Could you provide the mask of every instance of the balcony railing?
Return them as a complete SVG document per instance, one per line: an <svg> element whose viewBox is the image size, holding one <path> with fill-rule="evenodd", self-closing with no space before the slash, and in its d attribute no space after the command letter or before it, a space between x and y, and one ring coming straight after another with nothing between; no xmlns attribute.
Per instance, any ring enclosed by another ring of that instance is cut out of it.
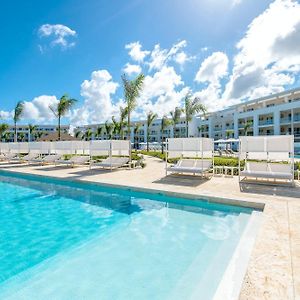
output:
<svg viewBox="0 0 300 300"><path fill-rule="evenodd" d="M260 121L259 122L259 126L269 125L273 125L274 124L273 120L262 120Z"/></svg>
<svg viewBox="0 0 300 300"><path fill-rule="evenodd" d="M282 118L280 119L280 123L289 123L293 120L292 119L291 117L285 117L287 118ZM295 115L293 119L294 122L299 122L300 120L300 115Z"/></svg>

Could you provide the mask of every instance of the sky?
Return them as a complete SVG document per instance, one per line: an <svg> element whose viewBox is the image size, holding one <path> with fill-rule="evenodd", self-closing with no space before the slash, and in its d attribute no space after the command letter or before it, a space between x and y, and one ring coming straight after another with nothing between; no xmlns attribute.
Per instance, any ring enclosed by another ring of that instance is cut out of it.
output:
<svg viewBox="0 0 300 300"><path fill-rule="evenodd" d="M209 111L218 110L237 103L300 86L300 2L295 0L151 0L84 0L12 0L2 2L0 12L0 32L1 38L0 57L0 122L11 122L12 110L18 101L24 101L25 107L21 123L50 124L57 122L49 107L57 104L59 98L65 93L79 101L63 120L65 124L79 125L99 123L111 119L112 115L118 116L120 106L125 106L121 78L122 73L132 79L143 71L145 75L144 88L138 100L138 104L132 119L144 118L149 111L154 111L160 117L182 104L185 94L190 93L206 105Z"/></svg>

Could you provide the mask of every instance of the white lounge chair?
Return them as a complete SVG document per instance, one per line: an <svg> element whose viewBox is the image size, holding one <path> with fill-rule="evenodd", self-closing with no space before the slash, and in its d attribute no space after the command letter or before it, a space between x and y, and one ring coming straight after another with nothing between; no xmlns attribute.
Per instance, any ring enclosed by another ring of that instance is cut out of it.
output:
<svg viewBox="0 0 300 300"><path fill-rule="evenodd" d="M212 167L212 162L211 160L193 159L182 159L178 161L176 165L167 168L167 172L178 173L183 173L202 174L208 172Z"/></svg>
<svg viewBox="0 0 300 300"><path fill-rule="evenodd" d="M90 169L93 166L97 166L99 167L111 169L111 170L114 169L126 166L130 165L129 164L129 158L127 157L109 157L99 162L95 162L91 161L90 165Z"/></svg>
<svg viewBox="0 0 300 300"><path fill-rule="evenodd" d="M22 162L26 162L30 163L34 161L34 160L39 158L40 156L40 154L38 153L31 153L29 152L28 154L24 156L19 158L19 161Z"/></svg>
<svg viewBox="0 0 300 300"><path fill-rule="evenodd" d="M288 180L292 180L294 175L293 172L291 164L278 163L256 162L247 162L244 170L240 172L240 176L244 176L246 178L250 177L251 178L256 178L275 179Z"/></svg>
<svg viewBox="0 0 300 300"><path fill-rule="evenodd" d="M7 153L1 153L0 156L0 160L3 161L9 162L14 160L19 159L19 154L15 153L5 152Z"/></svg>
<svg viewBox="0 0 300 300"><path fill-rule="evenodd" d="M85 165L89 160L90 159L89 156L72 156L71 158L67 160L61 159L55 160L55 164L62 164L73 167L77 165Z"/></svg>
<svg viewBox="0 0 300 300"><path fill-rule="evenodd" d="M42 158L39 157L39 158L33 160L33 162L39 163L42 164L49 164L54 163L58 160L61 159L62 155L58 154L49 154L47 155Z"/></svg>

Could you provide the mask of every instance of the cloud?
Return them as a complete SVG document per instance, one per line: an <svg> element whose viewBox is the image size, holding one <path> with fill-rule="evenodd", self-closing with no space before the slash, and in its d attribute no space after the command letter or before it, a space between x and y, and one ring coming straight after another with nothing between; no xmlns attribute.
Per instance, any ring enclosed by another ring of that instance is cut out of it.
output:
<svg viewBox="0 0 300 300"><path fill-rule="evenodd" d="M195 80L197 82L211 82L216 83L220 80L219 79L227 75L228 71L228 65L229 61L227 56L225 53L221 52L214 52L202 62L200 67L196 75Z"/></svg>
<svg viewBox="0 0 300 300"><path fill-rule="evenodd" d="M238 5L243 1L241 0L231 0L231 4L233 8L234 7Z"/></svg>
<svg viewBox="0 0 300 300"><path fill-rule="evenodd" d="M57 105L58 101L58 99L54 96L43 95L36 97L31 101L24 101L24 110L22 115L22 119L25 120L33 120L36 122L47 122L51 121L55 119L55 117L51 110L50 111L49 106L53 106Z"/></svg>
<svg viewBox="0 0 300 300"><path fill-rule="evenodd" d="M0 121L3 120L8 120L12 118L12 113L10 112L1 110L0 113Z"/></svg>
<svg viewBox="0 0 300 300"><path fill-rule="evenodd" d="M51 44L49 44L53 47L55 46L59 46L63 49L69 48L74 46L75 44L74 37L76 37L76 31L75 31L64 25L60 24L50 25L52 24L45 24L40 27L38 31L40 38L50 38L51 40ZM40 45L39 44L39 48L42 53L44 49L45 48Z"/></svg>
<svg viewBox="0 0 300 300"><path fill-rule="evenodd" d="M292 84L295 80L296 72L300 71L300 52L296 50L300 42L300 3L290 0L276 0L260 15L253 20L248 27L244 37L238 42L237 47L238 53L235 55L233 69L230 79L226 86L224 97L228 99L233 98L251 98L285 90L286 85Z"/></svg>
<svg viewBox="0 0 300 300"><path fill-rule="evenodd" d="M148 55L149 55L150 51L146 51L141 50L142 46L138 40L137 42L135 42L125 45L125 49L127 49L129 50L129 54L131 58L135 61L139 62L139 63L143 62L144 58Z"/></svg>
<svg viewBox="0 0 300 300"><path fill-rule="evenodd" d="M182 49L186 47L188 43L184 40L182 40L175 44L169 49L161 49L160 45L158 44L155 45L153 50L151 51L151 55L149 60L147 63L149 66L149 71L158 70L162 69L162 67L167 65L167 63L173 60L180 64L184 63L190 59Z"/></svg>
<svg viewBox="0 0 300 300"><path fill-rule="evenodd" d="M132 65L134 64L127 63L124 68L123 70L126 74L130 76L134 74L138 74L141 73L142 70L140 66L138 65Z"/></svg>
<svg viewBox="0 0 300 300"><path fill-rule="evenodd" d="M119 84L113 81L112 82L112 77L107 70L100 70L92 72L90 80L85 80L81 85L81 96L85 99L83 104L80 108L76 109L72 112L71 121L72 125L80 125L85 124L98 123L103 122L111 118L111 116L119 113L119 106L124 103L120 101L114 104L112 97L115 94Z"/></svg>
<svg viewBox="0 0 300 300"><path fill-rule="evenodd" d="M184 86L181 76L176 73L174 67L168 66L164 66L161 70L154 73L153 76L147 75L144 82L144 88L138 101L138 109L134 116L137 118L140 117L145 117L145 114L149 111L153 111L158 114L159 117L161 117L165 114L167 114L177 106L181 106L183 98L189 90L189 88Z"/></svg>

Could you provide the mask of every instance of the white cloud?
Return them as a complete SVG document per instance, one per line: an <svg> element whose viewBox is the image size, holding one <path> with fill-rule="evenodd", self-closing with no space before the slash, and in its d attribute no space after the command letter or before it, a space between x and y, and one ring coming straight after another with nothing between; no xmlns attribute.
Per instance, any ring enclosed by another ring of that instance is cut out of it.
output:
<svg viewBox="0 0 300 300"><path fill-rule="evenodd" d="M232 74L225 90L224 97L237 99L244 98L252 98L284 90L286 85L291 84L295 81L295 72L300 71L300 52L297 50L300 43L300 4L292 0L276 0L260 15L251 22L245 35L237 45L238 52L234 59L234 64Z"/></svg>
<svg viewBox="0 0 300 300"><path fill-rule="evenodd" d="M55 117L51 110L50 111L49 106L53 106L57 105L58 101L58 99L54 96L43 95L36 97L31 101L24 101L24 110L22 115L22 119L25 120L33 120L36 122L47 122L51 121L55 119Z"/></svg>
<svg viewBox="0 0 300 300"><path fill-rule="evenodd" d="M234 7L238 5L243 1L241 0L231 0L231 4L233 8Z"/></svg>
<svg viewBox="0 0 300 300"><path fill-rule="evenodd" d="M130 56L133 60L141 63L148 54L149 56L150 51L144 51L140 48L142 48L142 46L138 40L137 42L135 42L125 45L125 49L127 49L129 50L129 54Z"/></svg>
<svg viewBox="0 0 300 300"><path fill-rule="evenodd" d="M182 49L186 47L188 43L184 40L181 41L175 44L169 49L161 49L160 45L158 44L155 45L153 51L152 49L150 60L148 61L149 69L150 71L154 70L158 70L162 69L163 66L166 66L167 62L171 61L172 60L177 62L178 63L184 63L188 60L190 59Z"/></svg>
<svg viewBox="0 0 300 300"><path fill-rule="evenodd" d="M118 87L118 83L112 81L112 77L107 70L100 70L92 72L91 80L85 80L81 85L81 96L85 98L83 105L79 108L74 110L72 114L71 121L72 125L86 124L97 123L106 121L107 119L111 119L111 116L118 114L121 102L114 104L111 97L115 94Z"/></svg>
<svg viewBox="0 0 300 300"><path fill-rule="evenodd" d="M228 71L228 58L226 54L222 52L214 52L202 62L200 67L196 75L195 80L195 81L200 82L211 82L216 83L220 80L219 79L227 75Z"/></svg>
<svg viewBox="0 0 300 300"><path fill-rule="evenodd" d="M0 120L8 120L12 118L12 113L10 112L1 110L0 113Z"/></svg>
<svg viewBox="0 0 300 300"><path fill-rule="evenodd" d="M177 106L180 106L183 98L185 96L189 89L185 87L180 75L178 75L173 67L168 66L164 66L160 71L156 72L153 76L147 75L144 82L144 88L138 101L138 109L134 116L136 117L145 117L146 112L150 110L158 114L159 118L165 114L167 114Z"/></svg>
<svg viewBox="0 0 300 300"><path fill-rule="evenodd" d="M75 31L64 25L60 24L45 24L40 27L38 31L41 38L46 37L51 38L51 46L59 46L64 49L71 47L72 47L76 44L75 43L73 39L76 35L76 31ZM42 53L45 49L40 45L39 44L39 48Z"/></svg>
<svg viewBox="0 0 300 300"><path fill-rule="evenodd" d="M124 68L123 71L130 76L134 74L138 74L141 73L142 70L140 66L139 65L135 65L128 63L127 63Z"/></svg>

